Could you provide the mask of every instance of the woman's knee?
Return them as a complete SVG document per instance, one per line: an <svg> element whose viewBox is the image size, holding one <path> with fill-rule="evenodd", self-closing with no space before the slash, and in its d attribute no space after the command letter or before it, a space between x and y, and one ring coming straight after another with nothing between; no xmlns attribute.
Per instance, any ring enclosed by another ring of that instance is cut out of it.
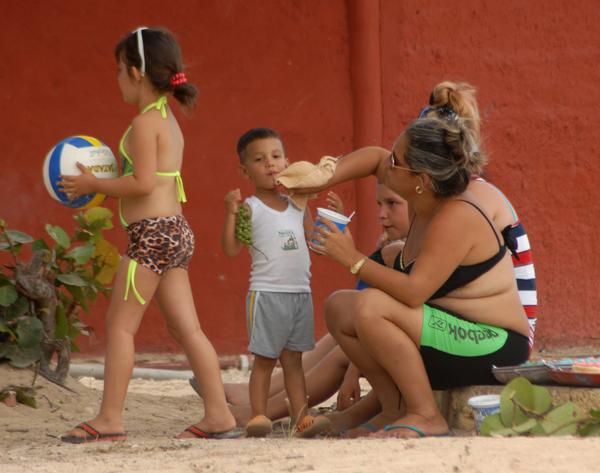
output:
<svg viewBox="0 0 600 473"><path fill-rule="evenodd" d="M377 306L379 301L381 297L381 291L375 289L367 288L358 294L355 300L355 309L357 318L363 319L375 316L377 313Z"/></svg>
<svg viewBox="0 0 600 473"><path fill-rule="evenodd" d="M382 295L381 291L374 289L365 289L356 297L355 318L355 326L358 331L374 327L380 319L384 317L384 314L380 307L381 295Z"/></svg>
<svg viewBox="0 0 600 473"><path fill-rule="evenodd" d="M325 319L327 327L332 334L342 325L340 324L347 322L349 317L352 317L353 300L358 292L355 291L341 290L343 291L336 291L328 297L325 303Z"/></svg>

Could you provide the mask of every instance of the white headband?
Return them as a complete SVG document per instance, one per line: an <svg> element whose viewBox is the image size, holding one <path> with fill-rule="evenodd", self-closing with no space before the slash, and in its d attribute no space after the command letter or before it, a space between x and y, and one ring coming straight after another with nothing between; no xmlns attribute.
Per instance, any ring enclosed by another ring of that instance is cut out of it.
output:
<svg viewBox="0 0 600 473"><path fill-rule="evenodd" d="M138 52L140 57L141 63L141 67L140 69L142 78L145 74L146 69L145 66L145 59L143 39L142 31L148 29L148 27L139 27L132 33L136 34L137 38Z"/></svg>

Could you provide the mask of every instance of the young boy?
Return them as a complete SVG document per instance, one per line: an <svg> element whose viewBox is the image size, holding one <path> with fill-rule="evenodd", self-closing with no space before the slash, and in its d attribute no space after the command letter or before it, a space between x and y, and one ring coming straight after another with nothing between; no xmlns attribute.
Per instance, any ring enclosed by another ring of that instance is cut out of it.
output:
<svg viewBox="0 0 600 473"><path fill-rule="evenodd" d="M249 349L255 356L249 384L249 394L253 418L245 425L248 437L264 437L272 431L272 422L266 415L271 375L278 359L284 372L285 387L289 401L292 420L295 424L298 437L311 437L323 431L330 422L323 416L313 417L305 415L307 405L305 379L302 367L302 353L314 348L313 309L310 285L310 260L304 234L313 231L310 214L296 208L286 196L276 190L276 177L288 164L280 135L276 131L266 128L256 128L248 131L240 138L237 147L242 174L253 182L255 189L254 195L242 202L241 192L236 188L225 195L226 211L222 237L222 246L225 254L232 257L241 252L242 244L236 237L236 220L240 206L244 205L251 216L252 230L252 244L249 248L252 258L249 290L246 301L247 325L249 337Z"/></svg>

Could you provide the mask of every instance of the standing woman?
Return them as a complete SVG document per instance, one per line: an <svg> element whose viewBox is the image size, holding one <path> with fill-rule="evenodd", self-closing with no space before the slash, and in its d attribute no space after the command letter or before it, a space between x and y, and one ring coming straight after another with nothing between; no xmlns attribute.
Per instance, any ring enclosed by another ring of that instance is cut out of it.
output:
<svg viewBox="0 0 600 473"><path fill-rule="evenodd" d="M350 359L371 383L383 410L371 423L384 427L383 435L404 437L448 434L448 426L437 406L432 389L494 382L490 366L520 364L528 358L528 322L519 299L510 257L502 237L474 195L467 190L471 177L476 141L471 129L459 120L452 122L435 118L423 118L412 123L396 142L391 155L380 148L358 150L341 159L328 186L347 180L372 174L407 201L412 210L410 231L400 258L400 271L375 264L357 250L349 237L328 222L328 231L319 229L318 244L311 244L312 249L329 256L356 274L371 287L359 293L334 293L326 303L326 318L329 330Z"/></svg>
<svg viewBox="0 0 600 473"><path fill-rule="evenodd" d="M227 438L235 435L235 420L227 405L216 352L200 326L195 308L188 272L188 266L194 250L194 236L182 212L182 203L186 201L181 175L184 141L180 127L168 104L166 95L170 94L187 109L195 103L196 88L187 82L182 63L180 48L172 34L164 29L143 27L125 35L115 48L119 85L124 101L136 108L137 114L121 139L119 149L123 164L123 175L115 179L98 179L78 163L82 176L63 176L62 186L67 194L73 198L86 193L97 192L119 198L119 214L122 225L127 230L129 241L125 257L121 260L106 319L106 354L103 398L98 416L79 424L61 439L66 442L75 443L122 440L126 438L123 422L123 408L134 361L134 337L150 300L155 297L165 318L170 333L183 348L195 375L201 381L205 416L197 423L187 428L179 437Z"/></svg>

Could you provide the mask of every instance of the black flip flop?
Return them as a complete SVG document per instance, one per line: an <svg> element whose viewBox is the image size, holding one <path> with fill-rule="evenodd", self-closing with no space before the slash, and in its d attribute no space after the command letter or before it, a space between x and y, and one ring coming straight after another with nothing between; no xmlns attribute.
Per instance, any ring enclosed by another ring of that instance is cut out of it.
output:
<svg viewBox="0 0 600 473"><path fill-rule="evenodd" d="M86 422L82 422L75 427L76 429L80 429L84 431L86 435L85 436L71 435L64 435L59 438L64 442L76 444L104 441L123 441L127 439L127 435L125 432L113 433L101 433L89 424Z"/></svg>

